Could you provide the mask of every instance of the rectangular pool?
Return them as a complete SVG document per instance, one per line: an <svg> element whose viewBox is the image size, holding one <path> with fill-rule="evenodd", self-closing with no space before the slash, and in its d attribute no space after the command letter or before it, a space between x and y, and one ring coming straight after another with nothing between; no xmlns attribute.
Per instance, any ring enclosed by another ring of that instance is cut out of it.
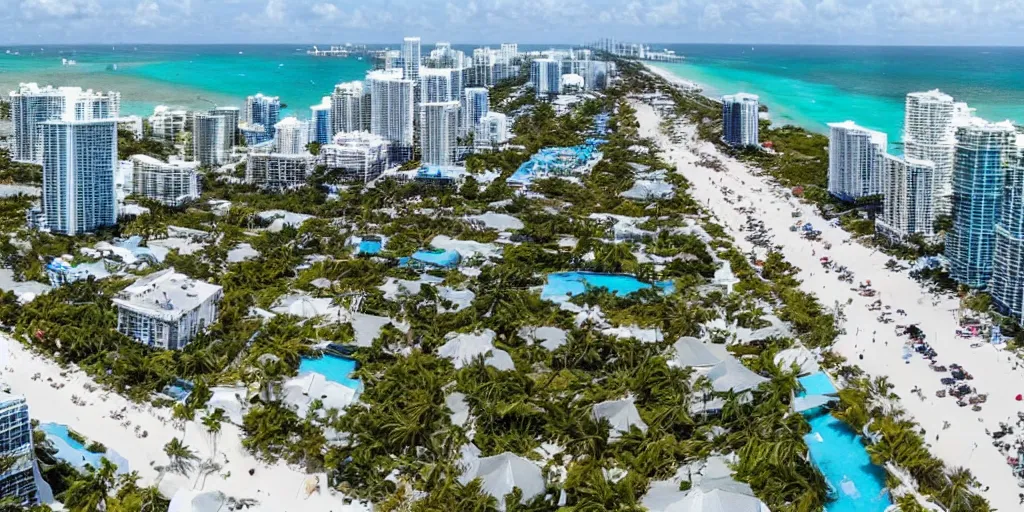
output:
<svg viewBox="0 0 1024 512"><path fill-rule="evenodd" d="M318 358L303 358L300 363L299 368L299 373L310 372L314 372L323 375L326 379L358 391L361 390L361 383L358 379L354 379L350 377L357 367L357 361L347 358L326 354L322 357Z"/></svg>

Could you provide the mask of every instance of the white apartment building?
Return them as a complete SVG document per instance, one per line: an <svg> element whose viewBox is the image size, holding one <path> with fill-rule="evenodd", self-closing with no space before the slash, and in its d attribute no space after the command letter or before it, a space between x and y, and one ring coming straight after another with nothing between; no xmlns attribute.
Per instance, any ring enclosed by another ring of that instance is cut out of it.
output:
<svg viewBox="0 0 1024 512"><path fill-rule="evenodd" d="M147 155L133 155L130 160L132 165L131 181L132 193L141 195L160 202L166 205L176 207L198 199L200 195L200 191L198 171L199 162L186 162L182 160L173 160L165 162Z"/></svg>
<svg viewBox="0 0 1024 512"><path fill-rule="evenodd" d="M41 87L35 83L22 83L17 90L10 92L11 116L14 139L12 157L15 161L42 164L43 156L42 123L58 120L73 121L85 121L101 119L111 119L119 117L120 94L116 92L96 92L75 87Z"/></svg>
<svg viewBox="0 0 1024 512"><path fill-rule="evenodd" d="M449 68L423 68L420 70L419 85L420 89L419 96L422 103L444 102L457 100L461 90L457 85L452 84L452 76L453 70Z"/></svg>
<svg viewBox="0 0 1024 512"><path fill-rule="evenodd" d="M447 166L454 164L457 145L459 110L460 105L458 101L424 103L420 105L421 118L420 123L421 163L430 165Z"/></svg>
<svg viewBox="0 0 1024 512"><path fill-rule="evenodd" d="M722 96L723 112L723 142L735 147L752 146L759 146L759 98L755 95L743 93Z"/></svg>
<svg viewBox="0 0 1024 512"><path fill-rule="evenodd" d="M840 123L830 123L828 189L831 195L845 201L852 201L869 196L882 194L883 158L887 150L887 137L885 133L861 127L850 121Z"/></svg>
<svg viewBox="0 0 1024 512"><path fill-rule="evenodd" d="M491 111L481 117L475 137L475 144L485 143L489 145L499 144L503 143L509 139L509 133L507 116L503 113Z"/></svg>
<svg viewBox="0 0 1024 512"><path fill-rule="evenodd" d="M118 331L127 336L147 346L163 349L178 350L188 345L196 336L216 321L219 310L219 303L223 296L222 287L190 278L169 268L141 278L117 294L113 300L118 312Z"/></svg>
<svg viewBox="0 0 1024 512"><path fill-rule="evenodd" d="M539 97L556 94L560 91L561 65L559 61L548 58L540 58L532 61L530 67L530 81L535 93Z"/></svg>
<svg viewBox="0 0 1024 512"><path fill-rule="evenodd" d="M413 81L401 77L401 72L391 71L373 71L367 74L367 80L371 93L370 132L390 141L395 161L408 159L411 155L414 139L414 100Z"/></svg>
<svg viewBox="0 0 1024 512"><path fill-rule="evenodd" d="M419 78L420 74L421 54L421 39L418 37L404 37L401 52L403 67L403 77L415 83Z"/></svg>
<svg viewBox="0 0 1024 512"><path fill-rule="evenodd" d="M332 135L342 132L369 131L370 97L369 92L362 81L352 81L336 85L331 97L331 117Z"/></svg>
<svg viewBox="0 0 1024 512"><path fill-rule="evenodd" d="M117 154L117 123L115 119L95 120L65 120L40 123L42 140L43 190L42 200L47 226L53 232L69 235L74 235L94 231L98 228L115 225L117 216L115 173L118 165Z"/></svg>
<svg viewBox="0 0 1024 512"><path fill-rule="evenodd" d="M139 116L134 115L130 116L120 117L118 120L118 129L130 131L136 139L141 139L144 135L143 127L144 127L142 118Z"/></svg>
<svg viewBox="0 0 1024 512"><path fill-rule="evenodd" d="M274 139L276 152L284 154L302 154L307 152L307 147L311 139L311 124L307 121L301 121L294 117L288 117L275 124L275 134Z"/></svg>
<svg viewBox="0 0 1024 512"><path fill-rule="evenodd" d="M462 108L463 118L462 125L464 134L472 133L477 131L479 127L481 119L489 112L489 90L486 88L474 88L465 88L462 100Z"/></svg>
<svg viewBox="0 0 1024 512"><path fill-rule="evenodd" d="M952 181L956 140L956 128L971 117L970 112L965 103L956 103L952 97L937 90L911 93L906 96L906 103L903 138L905 156L909 158L932 161L935 165L934 188L936 215L947 215L951 213Z"/></svg>
<svg viewBox="0 0 1024 512"><path fill-rule="evenodd" d="M209 110L210 115L225 117L225 130L227 138L225 140L225 149L229 152L237 143L239 127L241 123L241 110L237 107L216 107Z"/></svg>
<svg viewBox="0 0 1024 512"><path fill-rule="evenodd" d="M195 113L193 117L192 132L193 160L204 166L219 166L228 162L230 154L232 135L229 131L228 120L222 115L215 115L207 113Z"/></svg>
<svg viewBox="0 0 1024 512"><path fill-rule="evenodd" d="M368 182L378 177L389 167L389 141L379 136L366 132L343 132L335 135L332 143L321 147L319 158L321 163L329 170L342 170L344 179L349 181Z"/></svg>
<svg viewBox="0 0 1024 512"><path fill-rule="evenodd" d="M883 206L883 213L876 218L876 228L879 233L895 242L900 242L915 234L920 234L930 240L934 234L934 199L933 194L934 164L929 161L893 156L886 153L881 159Z"/></svg>
<svg viewBox="0 0 1024 512"><path fill-rule="evenodd" d="M184 110L173 110L166 106L156 106L153 114L148 119L152 137L163 140L167 142L175 142L178 134L184 132L186 127L188 113Z"/></svg>
<svg viewBox="0 0 1024 512"><path fill-rule="evenodd" d="M246 182L271 190L281 190L304 186L313 170L315 161L313 156L308 153L269 153L251 152L247 155L246 176Z"/></svg>

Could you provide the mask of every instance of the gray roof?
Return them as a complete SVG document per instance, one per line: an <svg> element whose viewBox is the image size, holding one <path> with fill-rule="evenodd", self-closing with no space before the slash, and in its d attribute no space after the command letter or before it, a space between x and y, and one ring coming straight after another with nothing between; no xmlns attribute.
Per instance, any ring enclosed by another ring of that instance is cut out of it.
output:
<svg viewBox="0 0 1024 512"><path fill-rule="evenodd" d="M716 392L726 392L730 391L737 392L746 391L755 388L762 383L767 382L769 379L760 376L747 368L737 360L729 358L725 360L712 368L706 376L711 380L713 388Z"/></svg>
<svg viewBox="0 0 1024 512"><path fill-rule="evenodd" d="M703 342L697 338L691 337L681 337L673 346L676 352L675 360L680 366L707 367L715 366L730 357L724 345L717 345Z"/></svg>
<svg viewBox="0 0 1024 512"><path fill-rule="evenodd" d="M619 433L628 433L633 426L644 432L647 430L647 426L640 416L633 397L628 397L622 400L606 401L593 405L592 413L593 417L598 420L605 419L611 424L612 437L617 438Z"/></svg>
<svg viewBox="0 0 1024 512"><path fill-rule="evenodd" d="M481 479L483 492L496 498L499 502L499 510L504 510L504 496L517 488L522 490L522 504L544 493L546 486L540 467L531 461L510 452L506 452L495 456L480 458L467 458L463 473L459 478L460 483L467 484L477 478Z"/></svg>

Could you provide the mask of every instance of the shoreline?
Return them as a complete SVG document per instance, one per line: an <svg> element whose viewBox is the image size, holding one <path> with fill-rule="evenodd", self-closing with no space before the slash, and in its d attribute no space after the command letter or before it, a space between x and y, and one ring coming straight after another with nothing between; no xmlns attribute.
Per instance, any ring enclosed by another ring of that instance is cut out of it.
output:
<svg viewBox="0 0 1024 512"><path fill-rule="evenodd" d="M823 306L843 305L845 333L840 335L831 348L871 376L887 376L908 416L920 425L931 452L946 463L947 467L967 466L989 491L975 490L999 510L1017 509L1019 489L1005 458L993 445L985 429L996 431L1000 422L1016 419L1016 413L1024 410L1013 396L1024 388L1024 374L1014 370L1013 356L986 343L971 349L972 341L956 338L953 333L958 326L951 312L959 306L955 298L930 296L905 273L895 274L885 269L888 256L855 243L849 234L818 216L814 205L797 201L768 177L760 175L749 166L721 152L714 144L696 138L696 126L681 119L682 142L674 143L658 129L663 118L648 104L636 102L641 136L651 137L661 146L666 157L692 184L690 194L713 214L744 252L756 249L745 237L748 215L736 209L752 209L751 217L760 218L787 260L799 269L800 289L815 295ZM990 397L979 413L958 406L952 398L936 398L935 391L947 388L938 382L945 375L934 372L917 353L906 362L902 358L905 338L896 337L893 324L881 325L867 306L876 299L906 311L907 317L895 317L896 323L918 323L926 332L930 344L939 353L938 364L959 363L977 377L968 383ZM856 282L871 280L879 296L867 299L836 279L836 274L822 272L818 258L828 256L853 271ZM815 244L788 230L791 210L800 210L803 220L822 227L822 242L832 243L832 251ZM696 164L700 153L712 154L722 161L726 170L720 173ZM923 398L918 400L910 389L920 387ZM943 429L943 421L950 421L949 429ZM732 189L730 195L723 194L723 188Z"/></svg>
<svg viewBox="0 0 1024 512"><path fill-rule="evenodd" d="M259 461L242 446L243 433L239 426L224 422L215 443L201 423L201 415L185 425L184 434L171 420L171 408L155 408L148 404L135 404L114 391L106 391L80 369L62 368L55 362L34 352L9 335L0 336L0 363L4 366L1 381L11 388L11 394L24 396L29 404L29 417L41 423L59 423L108 448L127 460L131 470L139 473L141 486L156 485L169 500L179 488L196 492L219 491L231 498L256 500L259 504L246 510L254 511L283 512L325 511L342 512L369 512L370 508L354 503L345 505L343 495L331 489L325 473L305 473L292 468L282 461L271 463ZM161 475L158 467L168 461L162 447L173 438L179 438L203 461L211 459L222 467L203 479L195 468L187 477L169 473ZM317 481L316 490L307 498L303 497L307 482ZM111 419L111 412L123 411L123 420ZM136 425L148 434L144 439L134 432ZM87 391L86 385L95 386L96 391ZM83 405L74 405L73 396Z"/></svg>

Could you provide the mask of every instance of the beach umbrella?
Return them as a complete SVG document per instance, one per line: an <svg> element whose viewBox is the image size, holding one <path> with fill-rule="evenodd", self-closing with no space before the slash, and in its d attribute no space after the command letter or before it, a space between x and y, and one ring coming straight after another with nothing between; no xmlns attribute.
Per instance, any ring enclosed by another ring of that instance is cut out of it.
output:
<svg viewBox="0 0 1024 512"><path fill-rule="evenodd" d="M1020 394L1017 394L1015 398L1016 401L1020 401L1024 400L1024 395Z"/></svg>
<svg viewBox="0 0 1024 512"><path fill-rule="evenodd" d="M465 485L477 478L481 479L483 492L499 500L499 510L505 510L503 502L505 495L513 491L517 487L522 490L522 504L543 493L546 486L540 467L531 461L509 452L505 452L496 456L472 459L468 461L463 473L459 478L459 482Z"/></svg>

